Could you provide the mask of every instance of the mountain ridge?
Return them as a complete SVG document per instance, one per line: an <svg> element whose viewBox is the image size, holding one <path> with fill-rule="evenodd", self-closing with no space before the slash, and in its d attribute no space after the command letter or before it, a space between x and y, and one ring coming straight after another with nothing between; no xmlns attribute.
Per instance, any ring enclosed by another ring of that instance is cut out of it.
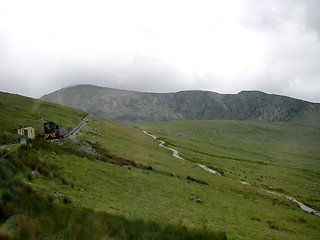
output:
<svg viewBox="0 0 320 240"><path fill-rule="evenodd" d="M155 93L124 90L88 85L77 85L72 87L64 88L43 96L39 99L79 109L95 115L122 122L140 122L157 121L180 120L200 120L217 119L240 120L247 120L263 122L293 122L311 125L320 125L320 103L314 103L279 95L269 94L259 91L242 91L236 94L222 94L210 91L194 90L190 90L166 93Z"/></svg>

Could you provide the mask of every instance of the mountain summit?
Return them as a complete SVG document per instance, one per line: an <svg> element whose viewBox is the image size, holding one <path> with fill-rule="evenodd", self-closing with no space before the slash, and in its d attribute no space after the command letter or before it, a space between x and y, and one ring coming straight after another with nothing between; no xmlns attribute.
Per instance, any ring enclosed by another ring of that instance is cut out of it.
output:
<svg viewBox="0 0 320 240"><path fill-rule="evenodd" d="M56 103L86 111L88 113L114 120L122 122L166 121L171 120L229 119L232 120L246 120L266 122L294 122L303 124L320 126L320 104L316 103L312 103L288 97L264 93L259 91L242 91L237 94L220 94L215 92L194 90L171 93L151 93L113 89L88 85L79 85L71 87L64 88L44 96L40 99L47 101Z"/></svg>

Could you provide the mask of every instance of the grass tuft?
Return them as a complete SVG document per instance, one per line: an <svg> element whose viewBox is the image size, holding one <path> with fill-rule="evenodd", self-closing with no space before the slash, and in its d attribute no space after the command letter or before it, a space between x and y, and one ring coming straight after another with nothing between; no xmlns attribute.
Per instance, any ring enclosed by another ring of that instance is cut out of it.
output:
<svg viewBox="0 0 320 240"><path fill-rule="evenodd" d="M72 201L70 197L66 196L63 197L63 202L64 204L68 204L72 203Z"/></svg>
<svg viewBox="0 0 320 240"><path fill-rule="evenodd" d="M208 183L206 181L195 178L189 175L188 174L187 179L201 184L208 185Z"/></svg>

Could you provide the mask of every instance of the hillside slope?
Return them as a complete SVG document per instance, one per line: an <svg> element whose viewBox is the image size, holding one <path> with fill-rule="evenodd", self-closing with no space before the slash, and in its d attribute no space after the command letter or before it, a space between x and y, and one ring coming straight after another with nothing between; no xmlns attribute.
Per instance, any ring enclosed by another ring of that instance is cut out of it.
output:
<svg viewBox="0 0 320 240"><path fill-rule="evenodd" d="M95 115L122 122L168 121L173 120L228 119L231 120L248 120L266 122L297 122L312 125L320 125L320 104L312 103L283 96L272 95L256 91L243 91L237 94L222 94L206 91L185 91L174 93L150 93L120 90L86 85L80 85L72 87L65 88L44 96L40 99L47 101L61 104L79 109Z"/></svg>
<svg viewBox="0 0 320 240"><path fill-rule="evenodd" d="M229 239L319 239L319 233L316 229L320 221L320 217L305 212L289 200L264 192L260 188L281 192L292 196L316 209L319 209L319 149L319 129L283 124L270 124L234 121L187 121L152 123L144 124L140 126L163 139L172 147L178 149L185 160L177 159L171 156L171 152L159 146L157 141L143 133L141 129L97 117L92 116L75 138L65 143L93 147L97 152L101 149L110 156L105 159L92 159L70 155L66 153L58 154L47 152L40 153L39 159L59 167L59 172L70 184L66 185L57 180L49 180L41 176L32 180L34 188L42 194L51 194L58 203L62 196L68 196L72 201L74 206L84 206L97 210L123 216L130 219L140 218L149 221L182 225L191 228L225 231ZM216 176L196 166L196 162L201 163L224 172L224 176ZM257 187L252 187L241 184L241 179ZM121 159L136 162L132 164ZM142 166L152 166L151 170ZM196 203L194 199L201 199ZM302 139L301 132L305 133ZM100 147L96 147L97 142Z"/></svg>
<svg viewBox="0 0 320 240"><path fill-rule="evenodd" d="M19 144L0 146L0 239L71 239L83 240L92 239L209 239L225 240L227 235L222 231L204 230L177 224L171 225L163 221L153 221L145 216L138 206L136 216L129 217L123 212L108 211L115 205L107 200L115 199L120 204L126 194L128 185L144 187L143 177L150 173L153 168L143 164L132 155L132 149L128 148L128 143L131 147L137 143L133 141L136 134L145 138L144 134L139 130L102 119L91 117L94 129L84 130L85 134L78 134L71 137L53 141L46 141L40 134L28 144ZM11 94L0 93L1 135L1 141L6 144L8 140L17 138L14 129L18 124L35 126L38 133L42 132L42 120L52 120L63 124L67 127L75 126L86 116L84 112L55 104ZM105 148L104 144L106 139L111 140L114 145L110 144ZM146 154L143 147L139 152L143 158ZM137 183L132 181L126 182L135 175ZM159 179L153 178L152 183L154 187ZM123 156L124 149L128 157ZM100 195L108 191L106 195ZM126 211L125 206L122 210ZM106 130L106 121L108 126Z"/></svg>
<svg viewBox="0 0 320 240"><path fill-rule="evenodd" d="M76 126L87 114L83 111L47 102L18 95L0 92L0 144L15 142L17 141L18 136L15 130L21 127L26 127L31 126L35 128L37 134L43 133L43 128L42 121L54 121L65 126L69 130Z"/></svg>

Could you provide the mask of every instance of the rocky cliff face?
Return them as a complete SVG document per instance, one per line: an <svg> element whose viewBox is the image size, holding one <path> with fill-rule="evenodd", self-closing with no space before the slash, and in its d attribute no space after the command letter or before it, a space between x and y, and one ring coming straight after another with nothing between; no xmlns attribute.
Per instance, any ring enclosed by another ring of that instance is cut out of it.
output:
<svg viewBox="0 0 320 240"><path fill-rule="evenodd" d="M237 94L219 94L214 92L204 91L185 91L174 93L149 93L130 91L112 89L86 85L80 85L75 87L65 88L44 96L40 99L47 101L57 103L63 105L80 109L92 114L118 121L125 122L154 121L178 120L217 119L248 120L267 122L297 122L310 125L316 125L320 126L320 104L312 103L283 96L272 95L257 91L243 91Z"/></svg>

